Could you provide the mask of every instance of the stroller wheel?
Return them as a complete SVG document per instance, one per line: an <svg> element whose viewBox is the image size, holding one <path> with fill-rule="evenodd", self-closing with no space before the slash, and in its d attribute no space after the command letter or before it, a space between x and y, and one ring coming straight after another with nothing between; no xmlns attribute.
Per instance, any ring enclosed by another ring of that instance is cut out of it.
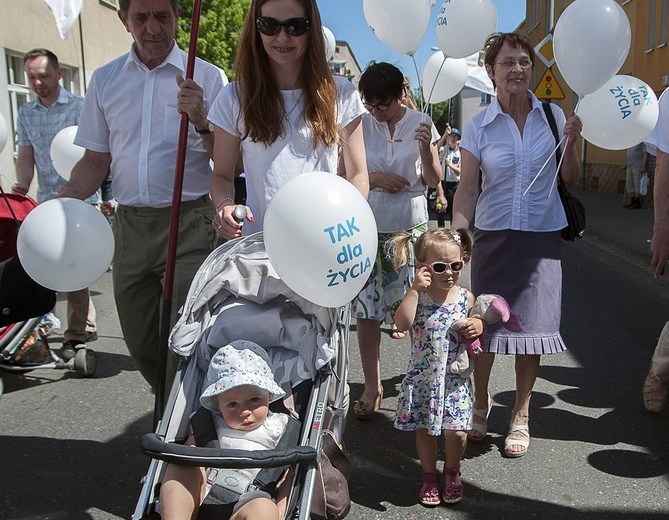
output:
<svg viewBox="0 0 669 520"><path fill-rule="evenodd" d="M92 350L83 348L77 351L74 360L74 366L77 373L83 377L90 377L95 372L96 366L96 359L95 352Z"/></svg>

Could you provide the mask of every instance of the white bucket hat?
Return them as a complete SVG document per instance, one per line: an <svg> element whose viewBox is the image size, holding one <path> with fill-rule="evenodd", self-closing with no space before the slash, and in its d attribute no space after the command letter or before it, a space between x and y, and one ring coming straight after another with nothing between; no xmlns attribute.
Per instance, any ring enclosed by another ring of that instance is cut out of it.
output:
<svg viewBox="0 0 669 520"><path fill-rule="evenodd" d="M270 403L283 397L285 393L274 380L273 373L269 365L270 360L266 351L255 343L244 340L238 340L220 348L212 358L208 370L205 384L206 388L200 397L200 401L203 406L213 411L218 411L217 405L213 397L233 388L244 385L252 385L267 391L270 395Z"/></svg>

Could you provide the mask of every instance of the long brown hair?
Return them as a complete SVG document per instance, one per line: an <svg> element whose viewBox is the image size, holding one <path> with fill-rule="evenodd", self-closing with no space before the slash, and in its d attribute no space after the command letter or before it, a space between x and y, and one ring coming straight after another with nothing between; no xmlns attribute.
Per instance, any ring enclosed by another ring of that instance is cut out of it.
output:
<svg viewBox="0 0 669 520"><path fill-rule="evenodd" d="M284 123L285 108L282 96L273 73L270 60L264 49L260 35L256 27L256 20L260 13L261 6L269 0L253 0L245 21L240 40L235 65L237 94L241 106L240 117L244 124L242 139L250 138L253 142L261 142L269 146L285 134ZM337 99L336 87L326 59L325 42L320 14L315 0L297 0L304 6L306 19L310 19L309 40L304 57L300 80L303 90L304 108L301 114L312 132L315 148L318 141L328 148L337 142L338 130L335 111Z"/></svg>

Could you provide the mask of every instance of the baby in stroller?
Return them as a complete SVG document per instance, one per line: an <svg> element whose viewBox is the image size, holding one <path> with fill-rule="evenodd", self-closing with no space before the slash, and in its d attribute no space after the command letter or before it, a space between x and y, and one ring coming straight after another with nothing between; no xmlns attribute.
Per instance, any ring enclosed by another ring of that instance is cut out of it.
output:
<svg viewBox="0 0 669 520"><path fill-rule="evenodd" d="M240 340L220 348L211 359L206 377L205 388L200 397L200 404L212 412L220 448L252 450L275 449L288 423L288 415L283 413L271 413L268 404L281 398L286 394L276 383L269 365L270 360L266 351L253 342ZM176 519L189 519L197 516L197 511L207 491L207 476L204 468L182 466L171 464L167 467L161 490L163 519L167 520ZM234 507L231 520L247 518L260 519L282 519L285 515L291 480L288 470L277 488L274 501L268 492L256 489L250 490L242 494ZM238 469L252 479L260 470ZM195 445L195 438L192 434L185 444Z"/></svg>

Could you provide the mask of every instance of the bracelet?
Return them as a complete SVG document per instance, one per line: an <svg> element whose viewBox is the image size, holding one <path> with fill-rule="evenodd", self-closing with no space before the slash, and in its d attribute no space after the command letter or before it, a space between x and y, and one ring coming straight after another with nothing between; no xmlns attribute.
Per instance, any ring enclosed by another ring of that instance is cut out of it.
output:
<svg viewBox="0 0 669 520"><path fill-rule="evenodd" d="M229 197L225 197L217 204L215 209L217 210L227 201L229 201L233 203L234 205L234 199L233 199Z"/></svg>

